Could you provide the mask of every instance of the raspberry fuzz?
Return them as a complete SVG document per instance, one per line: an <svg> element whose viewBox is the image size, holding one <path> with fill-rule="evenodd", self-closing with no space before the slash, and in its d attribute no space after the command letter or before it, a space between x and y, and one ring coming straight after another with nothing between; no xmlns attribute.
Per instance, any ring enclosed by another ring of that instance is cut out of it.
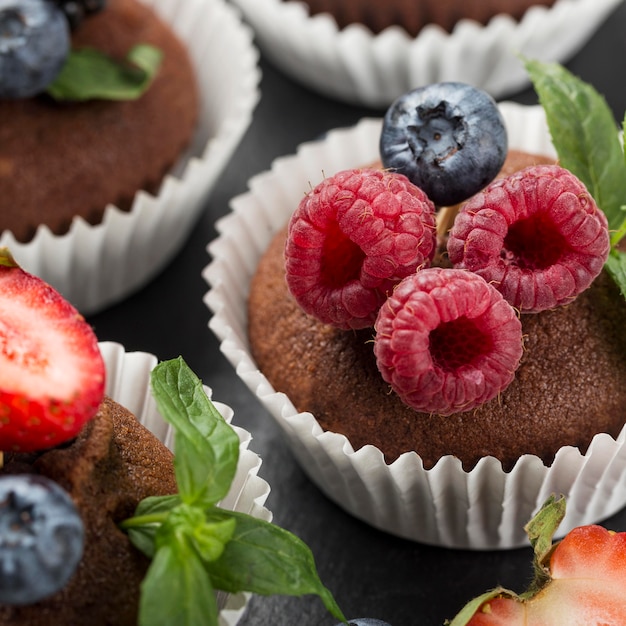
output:
<svg viewBox="0 0 626 626"><path fill-rule="evenodd" d="M556 165L541 165L527 168L507 178L496 181L463 205L451 230L447 248L450 260L454 266L478 273L495 286L511 304L522 312L537 312L568 303L588 287L602 269L611 248L606 218L580 180L568 171Z"/></svg>
<svg viewBox="0 0 626 626"><path fill-rule="evenodd" d="M438 268L429 268L405 278L380 310L375 326L376 332L374 351L380 372L405 404L419 411L444 415L470 410L494 398L512 381L522 355L522 335L521 324L514 309L504 300L498 291L477 274L461 270Z"/></svg>
<svg viewBox="0 0 626 626"><path fill-rule="evenodd" d="M350 169L338 173L322 182L303 198L290 220L285 251L286 280L290 291L303 310L324 322L343 329L365 328L373 325L378 311L393 288L402 278L431 263L436 245L434 205L423 192L402 175L374 169Z"/></svg>

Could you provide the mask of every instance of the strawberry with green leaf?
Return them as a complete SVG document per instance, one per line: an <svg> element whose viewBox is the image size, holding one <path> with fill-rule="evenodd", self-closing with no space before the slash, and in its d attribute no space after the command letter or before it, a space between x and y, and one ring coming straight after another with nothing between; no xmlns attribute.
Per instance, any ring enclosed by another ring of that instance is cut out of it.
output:
<svg viewBox="0 0 626 626"><path fill-rule="evenodd" d="M0 250L0 451L30 451L51 448L76 436L86 422L95 415L103 398L105 386L105 367L94 332L77 310L49 285L37 277L21 269L7 249Z"/></svg>
<svg viewBox="0 0 626 626"><path fill-rule="evenodd" d="M121 523L134 545L152 559L142 590L139 624L143 626L197 625L210 626L218 624L218 611L214 591L219 589L231 593L246 591L264 595L276 594L291 595L318 594L333 617L346 621L330 592L319 579L311 551L299 538L275 525L244 514L219 508L219 502L228 493L236 471L239 453L239 440L233 429L227 424L206 395L201 382L181 358L160 363L151 374L152 389L159 411L175 430L175 469L179 493L173 496L148 498L140 503L133 517Z"/></svg>
<svg viewBox="0 0 626 626"><path fill-rule="evenodd" d="M525 65L546 115L549 130L561 165L570 171L582 181L608 219L612 248L605 266L626 298L626 253L617 247L626 233L626 157L618 133L613 113L603 97L593 87L572 74L558 63L545 63L533 60L526 60ZM626 127L626 117L622 126Z"/></svg>
<svg viewBox="0 0 626 626"><path fill-rule="evenodd" d="M582 526L572 530L559 542L553 545L552 538L565 513L565 499L550 498L525 528L534 550L535 579L529 590L521 594L499 587L489 591L469 602L448 626L624 626L626 620L626 532L615 533L597 525Z"/></svg>

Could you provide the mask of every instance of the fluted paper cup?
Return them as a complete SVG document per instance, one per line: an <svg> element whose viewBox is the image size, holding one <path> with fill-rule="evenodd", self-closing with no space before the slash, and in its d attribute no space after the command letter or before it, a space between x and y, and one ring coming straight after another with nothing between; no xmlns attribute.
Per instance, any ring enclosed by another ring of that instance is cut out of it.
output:
<svg viewBox="0 0 626 626"><path fill-rule="evenodd" d="M499 99L530 85L519 54L544 61L567 61L582 47L620 0L559 0L550 8L539 6L531 7L519 22L506 15L498 15L485 26L469 20L461 20L450 34L434 24L427 26L414 38L400 27L391 27L376 35L361 25L353 24L341 30L332 16L325 13L310 16L307 3L278 0L230 0L242 10L245 18L254 29L260 47L269 60L293 79L322 94L353 104L385 108L400 95L416 87L438 81L463 81L484 89Z"/></svg>
<svg viewBox="0 0 626 626"><path fill-rule="evenodd" d="M105 362L107 375L106 394L133 413L141 424L147 428L173 451L173 434L171 426L160 415L150 389L150 373L157 363L157 359L154 355L144 352L126 352L123 346L114 342L100 342L99 346ZM263 506L270 492L269 484L257 475L262 462L259 456L248 448L251 438L250 433L240 427L232 426L240 439L240 455L237 470L229 492L220 504L223 508L249 514L260 519L271 521L271 513ZM218 599L220 610L220 626L235 626L245 610L250 593L228 594L218 592ZM227 422L231 423L233 412L229 406L213 400L217 409ZM206 392L211 396L211 390L205 387Z"/></svg>
<svg viewBox="0 0 626 626"><path fill-rule="evenodd" d="M101 223L93 226L80 218L75 218L68 233L58 236L42 225L27 244L18 242L10 231L0 232L0 246L8 246L23 269L41 277L64 295L84 315L93 314L123 299L144 285L165 267L182 246L200 215L217 180L250 123L259 95L260 71L258 67L258 50L253 46L251 29L242 23L239 12L223 0L144 0L169 24L187 46L195 69L200 92L200 118L191 146L164 180L156 196L140 190L136 195L130 211L123 211L111 204L107 207Z"/></svg>
<svg viewBox="0 0 626 626"><path fill-rule="evenodd" d="M324 431L311 413L299 412L287 396L274 389L251 357L247 334L247 299L250 282L260 258L272 238L285 223L307 189L321 181L324 174L377 161L381 119L364 119L353 128L334 130L322 141L302 145L295 155L277 159L270 170L251 179L248 192L231 200L232 212L217 223L218 237L208 245L212 260L202 273L210 288L204 300L213 314L209 324L220 342L221 349L239 375L280 426L289 445L302 468L327 496L353 515L386 532L412 540L448 547L479 549L497 549L528 545L523 527L551 493L563 493L568 499L567 515L559 531L563 534L573 527L602 520L626 505L626 430L615 439L605 434L597 434L585 454L572 447L562 447L549 467L534 455L522 456L508 473L494 457L485 457L470 471L465 471L456 457L445 456L431 469L425 469L417 452L405 452L394 462L387 465L380 450L368 444L356 451L344 435ZM555 156L542 107L529 107L505 102L500 105L507 126L510 147Z"/></svg>

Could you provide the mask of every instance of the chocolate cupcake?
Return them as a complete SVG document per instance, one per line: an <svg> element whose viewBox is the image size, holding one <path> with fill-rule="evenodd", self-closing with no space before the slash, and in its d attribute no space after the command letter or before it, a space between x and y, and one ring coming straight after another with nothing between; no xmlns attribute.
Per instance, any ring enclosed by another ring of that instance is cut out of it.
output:
<svg viewBox="0 0 626 626"><path fill-rule="evenodd" d="M434 415L425 415L421 424L411 424L407 413L376 373L366 331L347 332L342 348L332 349L333 328L318 329L310 320L271 354L261 343L282 332L302 313L291 308L281 276L280 232L300 200L293 182L301 179L303 190L316 185L325 172L342 170L376 162L382 122L367 118L351 129L333 131L321 142L310 144L275 169L254 179L249 192L233 200L233 212L219 223L219 238L209 246L214 259L204 273L211 288L205 300L214 313L210 325L220 340L222 351L282 428L295 455L307 474L327 495L352 514L374 526L401 537L443 546L479 549L507 548L526 544L523 526L551 492L568 497L568 513L560 532L607 517L626 505L624 431L624 397L618 389L621 373L602 394L596 394L587 370L570 379L582 358L579 348L570 356L567 349L587 323L585 335L603 344L586 352L587 366L624 369L617 343L626 308L614 285L601 276L590 291L565 308L523 322L528 338L528 355L523 356L518 377L484 415L480 409L455 415L444 425ZM499 107L506 123L509 148L556 159L542 108L503 103ZM254 310L262 297L253 281L272 292L266 309L281 319L280 329L275 323L268 328ZM516 420L512 412L499 443L492 437L511 402L527 417ZM374 394L390 410L378 423L370 411ZM539 355L550 337L560 349ZM474 419L477 429L463 437L464 427ZM557 335L560 325L564 323L569 339ZM262 260L270 245L280 249ZM321 387L313 381L328 375ZM311 172L320 172L319 180L311 180ZM561 401L559 410L547 398ZM602 350L602 360L592 352Z"/></svg>
<svg viewBox="0 0 626 626"><path fill-rule="evenodd" d="M133 515L138 501L148 496L176 493L177 489L173 470L172 429L162 418L149 391L149 372L157 363L156 356L141 352L127 353L121 345L104 341L99 345L107 371L106 396L97 414L72 442L50 451L6 455L2 473L35 473L52 479L69 492L80 513L85 529L83 557L66 587L33 605L0 605L0 624L33 626L61 622L69 624L136 624L139 599L139 587L150 562L130 541L117 524ZM224 508L241 511L268 521L271 515L263 505L269 493L269 485L257 475L261 459L248 448L249 433L234 426L241 442L240 462L229 493L221 504ZM246 607L246 594L230 595L218 592L221 625L234 626ZM217 401L215 405L228 422L232 419L233 411Z"/></svg>
<svg viewBox="0 0 626 626"><path fill-rule="evenodd" d="M91 225L101 223L106 207L111 204L128 211L138 190L156 193L165 174L170 171L191 142L199 117L199 96L196 78L188 52L169 26L164 23L153 10L136 0L110 0L103 10L85 19L73 32L72 49L93 48L121 62L136 44L154 45L163 54L161 65L149 88L138 99L120 100L95 99L84 102L57 102L42 94L31 98L0 99L0 117L12 122L0 127L0 142L5 159L1 172L3 193L0 202L0 231L11 231L18 242L28 243L42 224L55 235L66 235L74 218L81 218Z"/></svg>
<svg viewBox="0 0 626 626"><path fill-rule="evenodd" d="M416 87L439 81L463 81L484 89L497 98L505 97L528 86L528 79L518 55L555 61L566 61L578 51L617 4L618 0L551 0L503 2L413 2L401 0L378 2L363 0L232 0L255 30L258 42L266 57L292 79L324 95L352 104L384 109L402 94Z"/></svg>
<svg viewBox="0 0 626 626"><path fill-rule="evenodd" d="M123 60L134 43L153 43L165 56L149 89L136 101L91 100L86 102L55 102L46 94L24 100L0 100L0 110L13 124L3 125L0 153L0 174L4 183L0 246L9 246L22 266L52 284L84 314L92 314L120 300L144 285L168 263L189 235L216 180L250 122L258 97L258 55L252 44L252 35L232 8L220 0L207 3L202 0L113 0L100 12L86 18L73 33L74 45L93 47ZM227 51L231 70L215 71L211 60Z"/></svg>

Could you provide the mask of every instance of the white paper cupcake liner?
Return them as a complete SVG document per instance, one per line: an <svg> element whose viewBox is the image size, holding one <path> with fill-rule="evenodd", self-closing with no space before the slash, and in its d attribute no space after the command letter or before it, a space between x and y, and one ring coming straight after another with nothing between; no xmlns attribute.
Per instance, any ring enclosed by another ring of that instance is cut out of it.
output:
<svg viewBox="0 0 626 626"><path fill-rule="evenodd" d="M308 5L301 2L284 2L280 0L230 0L242 10L244 17L254 28L260 48L273 63L292 78L325 95L353 104L386 108L400 95L418 86L441 81L463 81L484 89L499 99L530 85L518 54L544 61L565 61L580 49L620 0L559 0L550 8L533 6L519 22L505 15L497 16L485 26L469 20L461 20L451 34L434 25L425 27L415 39L397 26L375 35L360 25L351 25L341 31L330 14L309 15Z"/></svg>
<svg viewBox="0 0 626 626"><path fill-rule="evenodd" d="M91 225L80 218L75 218L68 233L57 237L45 226L39 228L33 240L26 244L18 242L10 231L0 233L0 246L7 246L24 269L41 277L58 290L84 315L93 314L121 300L143 286L161 270L179 250L196 222L216 181L250 123L259 95L260 71L258 67L258 52L253 45L251 29L242 23L238 11L223 0L143 0L157 11L187 45L195 68L201 96L201 106L199 123L191 146L162 184L157 197L141 191L136 194L131 210L127 213L112 205L108 206L101 224Z"/></svg>
<svg viewBox="0 0 626 626"><path fill-rule="evenodd" d="M378 139L382 121L366 118L353 128L334 130L322 141L301 145L296 155L277 159L270 170L251 179L250 191L231 200L232 212L217 223L219 235L208 247L213 259L202 273L210 288L204 300L213 313L209 326L221 342L221 349L243 380L282 428L293 453L310 478L333 500L350 513L380 529L408 539L441 546L478 549L508 548L528 544L523 527L550 494L563 493L568 499L567 515L559 531L563 534L575 526L600 521L626 506L626 428L616 440L605 434L597 434L585 455L570 446L559 450L550 468L534 455L521 457L511 472L505 472L496 458L483 458L471 472L464 471L458 459L444 456L433 469L425 470L416 452L404 453L394 463L386 464L381 451L370 445L355 451L345 436L323 430L311 413L299 413L286 395L273 389L251 357L247 336L246 303L250 282L259 260L276 231L284 225L305 191L335 171L374 162L378 157ZM500 107L507 125L510 147L555 156L542 107L502 103Z"/></svg>
<svg viewBox="0 0 626 626"><path fill-rule="evenodd" d="M150 373L157 363L157 359L154 355L143 352L126 352L122 345L112 342L101 342L99 346L105 362L107 374L106 393L117 402L132 412L142 424L152 432L173 451L173 440L172 428L167 424L158 411L149 387ZM232 426L240 438L240 456L237 471L228 495L220 504L223 508L249 514L260 519L271 521L271 513L263 506L270 492L269 484L257 474L262 462L259 456L248 448L251 438L250 433L240 427ZM244 612L250 593L228 594L220 592L218 596L220 611L220 626L235 626ZM215 406L229 424L233 416L233 410L227 405L214 401ZM207 393L211 396L211 390L205 387Z"/></svg>

